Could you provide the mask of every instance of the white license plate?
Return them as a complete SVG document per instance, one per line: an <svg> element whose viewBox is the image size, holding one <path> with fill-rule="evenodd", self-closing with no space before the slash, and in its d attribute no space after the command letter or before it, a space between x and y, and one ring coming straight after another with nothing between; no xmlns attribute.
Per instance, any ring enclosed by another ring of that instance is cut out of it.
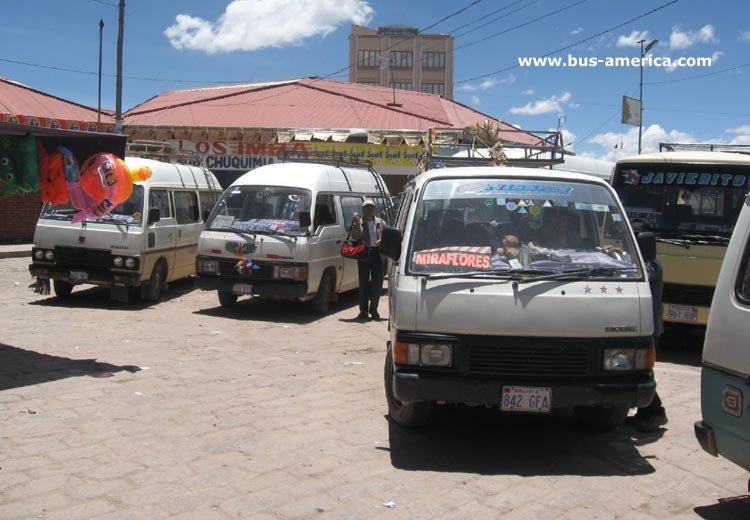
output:
<svg viewBox="0 0 750 520"><path fill-rule="evenodd" d="M673 305L669 305L668 314L669 320L691 322L697 322L698 318L698 312L697 308L693 307L688 307Z"/></svg>
<svg viewBox="0 0 750 520"><path fill-rule="evenodd" d="M502 390L501 411L514 411L525 412L548 413L551 411L551 389L543 387L503 386Z"/></svg>
<svg viewBox="0 0 750 520"><path fill-rule="evenodd" d="M252 285L248 284L236 283L233 286L233 293L236 295L252 295Z"/></svg>
<svg viewBox="0 0 750 520"><path fill-rule="evenodd" d="M87 272L79 271L71 271L69 275L69 280L72 282L83 282L87 281L89 276Z"/></svg>

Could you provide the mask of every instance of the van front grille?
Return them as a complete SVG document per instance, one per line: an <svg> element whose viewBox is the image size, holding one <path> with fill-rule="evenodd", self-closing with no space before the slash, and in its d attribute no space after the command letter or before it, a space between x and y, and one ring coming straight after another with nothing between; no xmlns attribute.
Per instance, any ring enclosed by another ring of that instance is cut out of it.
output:
<svg viewBox="0 0 750 520"><path fill-rule="evenodd" d="M82 248L62 247L55 247L55 258L57 266L75 268L85 268L89 270L106 270L110 268L112 256L111 252L107 250L102 250Z"/></svg>
<svg viewBox="0 0 750 520"><path fill-rule="evenodd" d="M541 344L534 344L536 340L528 338L524 343L500 344L491 346L483 345L472 345L469 349L469 373L477 375L519 377L529 376L554 378L561 377L584 377L590 375L591 357L591 349L589 345Z"/></svg>
<svg viewBox="0 0 750 520"><path fill-rule="evenodd" d="M274 264L253 262L260 268L258 270L254 270L250 278L269 280L274 278ZM239 276L235 268L235 267L238 260L224 261L225 260L220 261L220 274L223 276L235 277Z"/></svg>

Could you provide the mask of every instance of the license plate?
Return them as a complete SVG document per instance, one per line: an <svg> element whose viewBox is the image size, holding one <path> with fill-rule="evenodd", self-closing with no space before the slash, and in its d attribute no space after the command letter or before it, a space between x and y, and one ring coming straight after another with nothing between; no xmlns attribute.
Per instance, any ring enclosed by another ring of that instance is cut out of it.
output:
<svg viewBox="0 0 750 520"><path fill-rule="evenodd" d="M79 271L71 271L69 275L69 280L72 282L84 282L88 280L88 274L87 272Z"/></svg>
<svg viewBox="0 0 750 520"><path fill-rule="evenodd" d="M668 314L669 320L691 322L697 322L698 318L698 313L697 308L693 307L688 307L673 305L669 305Z"/></svg>
<svg viewBox="0 0 750 520"><path fill-rule="evenodd" d="M551 410L551 389L543 387L503 386L502 390L501 411L508 411L531 412L540 413L549 413Z"/></svg>
<svg viewBox="0 0 750 520"><path fill-rule="evenodd" d="M236 295L252 295L252 285L248 284L237 283L233 285L233 293Z"/></svg>

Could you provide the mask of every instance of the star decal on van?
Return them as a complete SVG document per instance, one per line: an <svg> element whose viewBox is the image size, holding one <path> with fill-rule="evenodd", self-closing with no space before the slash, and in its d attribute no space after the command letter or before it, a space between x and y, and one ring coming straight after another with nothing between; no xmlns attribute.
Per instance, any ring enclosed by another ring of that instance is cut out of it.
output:
<svg viewBox="0 0 750 520"><path fill-rule="evenodd" d="M591 294L592 290L591 287L589 287L588 285L584 287L584 293L587 294Z"/></svg>
<svg viewBox="0 0 750 520"><path fill-rule="evenodd" d="M607 294L608 289L604 286L603 285L600 289L601 294Z"/></svg>
<svg viewBox="0 0 750 520"><path fill-rule="evenodd" d="M617 289L616 290L617 294L622 294L623 292L623 288L619 286L615 288Z"/></svg>

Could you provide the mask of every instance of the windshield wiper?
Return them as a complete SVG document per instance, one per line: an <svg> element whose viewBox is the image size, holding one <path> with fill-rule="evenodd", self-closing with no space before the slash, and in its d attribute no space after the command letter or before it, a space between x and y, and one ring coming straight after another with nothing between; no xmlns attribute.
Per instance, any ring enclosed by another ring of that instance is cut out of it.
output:
<svg viewBox="0 0 750 520"><path fill-rule="evenodd" d="M229 232L237 234L244 237L246 235L251 235L255 236L256 232L247 232L233 228L229 227L210 227L205 229L208 231L218 231Z"/></svg>
<svg viewBox="0 0 750 520"><path fill-rule="evenodd" d="M492 269L451 273L447 272L426 275L424 279L435 280L451 278L464 278L487 277L498 277L498 275L507 275L512 273L514 269L506 268L501 269Z"/></svg>
<svg viewBox="0 0 750 520"><path fill-rule="evenodd" d="M616 273L628 270L634 270L634 268L608 267L596 267L590 268L575 269L562 272L557 272L546 274L521 276L513 280L519 283L526 283L534 281L561 280L577 280L590 278L607 275L612 276Z"/></svg>

